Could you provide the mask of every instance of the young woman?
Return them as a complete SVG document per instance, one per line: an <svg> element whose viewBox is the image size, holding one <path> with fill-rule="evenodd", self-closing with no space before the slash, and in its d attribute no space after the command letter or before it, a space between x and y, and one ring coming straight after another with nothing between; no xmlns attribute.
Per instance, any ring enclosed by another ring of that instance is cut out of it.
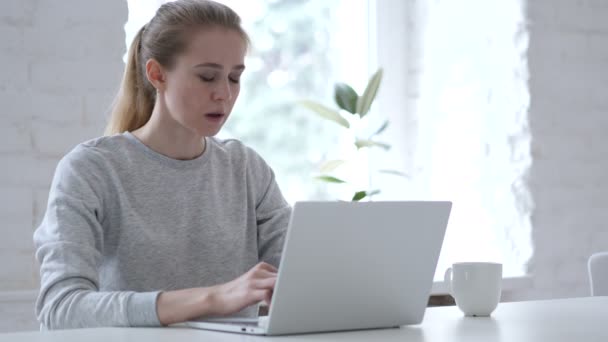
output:
<svg viewBox="0 0 608 342"><path fill-rule="evenodd" d="M202 316L255 315L255 304L271 299L290 210L278 187L271 169L258 154L238 141L213 138L227 120L239 93L248 41L237 14L224 5L204 0L180 0L162 5L150 22L139 31L130 47L128 63L106 136L80 144L60 161L55 174L44 219L33 236L41 266L41 288L35 309L43 329L51 329L105 326L155 326L176 323Z"/></svg>

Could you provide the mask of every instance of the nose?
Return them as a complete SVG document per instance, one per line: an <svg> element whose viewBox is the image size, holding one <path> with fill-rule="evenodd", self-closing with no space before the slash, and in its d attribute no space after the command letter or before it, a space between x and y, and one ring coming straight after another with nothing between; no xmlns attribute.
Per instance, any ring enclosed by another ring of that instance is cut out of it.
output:
<svg viewBox="0 0 608 342"><path fill-rule="evenodd" d="M229 80L225 80L218 82L217 85L214 90L213 95L213 99L219 101L231 100L232 98L232 91L231 89Z"/></svg>

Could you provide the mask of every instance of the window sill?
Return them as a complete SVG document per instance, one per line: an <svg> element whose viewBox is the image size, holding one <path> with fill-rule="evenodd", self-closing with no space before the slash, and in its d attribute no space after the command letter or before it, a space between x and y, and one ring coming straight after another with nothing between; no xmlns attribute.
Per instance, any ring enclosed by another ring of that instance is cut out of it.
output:
<svg viewBox="0 0 608 342"><path fill-rule="evenodd" d="M520 277L511 277L503 278L502 285L502 292L511 292L515 291L530 288L533 284L531 276L522 276ZM431 295L435 296L448 295L447 284L443 281L434 281L431 291Z"/></svg>

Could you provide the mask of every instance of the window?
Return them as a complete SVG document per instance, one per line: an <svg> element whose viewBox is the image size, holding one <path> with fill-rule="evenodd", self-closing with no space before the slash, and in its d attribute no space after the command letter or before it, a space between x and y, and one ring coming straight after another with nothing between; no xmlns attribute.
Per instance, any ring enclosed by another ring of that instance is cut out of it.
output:
<svg viewBox="0 0 608 342"><path fill-rule="evenodd" d="M378 42L380 63L392 67L400 76L386 85L390 88L381 103L381 111L391 113L393 120L402 126L392 137L403 160L392 161L405 168L411 177L398 186L390 179L390 187L379 179L380 186L393 191L385 196L391 199L422 199L451 200L454 204L435 278L442 279L444 270L454 261L497 261L503 263L504 277L518 277L526 274L525 265L532 253L530 213L533 205L525 181L531 161L527 113L529 102L526 55L528 39L524 18L523 1L479 0L463 1L393 1L391 9L378 7ZM383 36L388 31L397 32L393 37ZM395 10L405 14L405 18L395 15ZM393 110L407 107L406 112ZM405 38L395 42L394 36Z"/></svg>
<svg viewBox="0 0 608 342"><path fill-rule="evenodd" d="M243 75L241 93L231 117L218 136L222 138L235 137L257 150L274 169L279 185L288 201L292 203L302 199L335 199L341 196L339 187L329 187L313 179L315 172L342 138L343 130L327 122L299 104L299 100L310 99L332 106L333 102L333 84L337 79L364 88L369 76L367 0L320 1L316 0L222 0L241 16L244 28L252 38L252 47L245 61L247 69ZM126 26L127 47L139 28L153 16L157 8L167 0L129 0L129 20Z"/></svg>
<svg viewBox="0 0 608 342"><path fill-rule="evenodd" d="M522 1L483 0L461 1L365 0L224 0L242 16L244 27L252 37L253 47L247 58L242 91L231 118L220 136L238 138L257 150L274 169L280 186L289 202L307 199L344 199L345 189L316 182L312 178L320 163L330 157L347 138L340 128L319 118L295 103L302 99L313 99L333 106L333 82L340 81L351 83L360 94L372 71L379 65L386 70L374 110L377 117L390 117L391 123L385 135L393 147L390 153L377 152L364 155L361 167L349 170L363 184L382 189L379 199L452 200L454 205L435 278L441 280L443 272L452 262L470 260L500 261L504 263L504 277L522 276L531 253L530 215L532 204L524 178L531 161L527 114L528 104L526 51L527 41ZM127 46L136 32L165 0L129 0L129 21L126 26ZM408 179L374 174L371 165L402 170L408 174Z"/></svg>

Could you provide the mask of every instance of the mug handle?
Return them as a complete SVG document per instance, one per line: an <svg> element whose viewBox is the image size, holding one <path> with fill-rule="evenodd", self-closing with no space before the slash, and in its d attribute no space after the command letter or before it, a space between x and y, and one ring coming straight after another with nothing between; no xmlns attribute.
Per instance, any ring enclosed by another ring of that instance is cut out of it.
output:
<svg viewBox="0 0 608 342"><path fill-rule="evenodd" d="M447 288L448 294L449 294L453 296L452 291L452 267L448 267L444 274L444 282Z"/></svg>

